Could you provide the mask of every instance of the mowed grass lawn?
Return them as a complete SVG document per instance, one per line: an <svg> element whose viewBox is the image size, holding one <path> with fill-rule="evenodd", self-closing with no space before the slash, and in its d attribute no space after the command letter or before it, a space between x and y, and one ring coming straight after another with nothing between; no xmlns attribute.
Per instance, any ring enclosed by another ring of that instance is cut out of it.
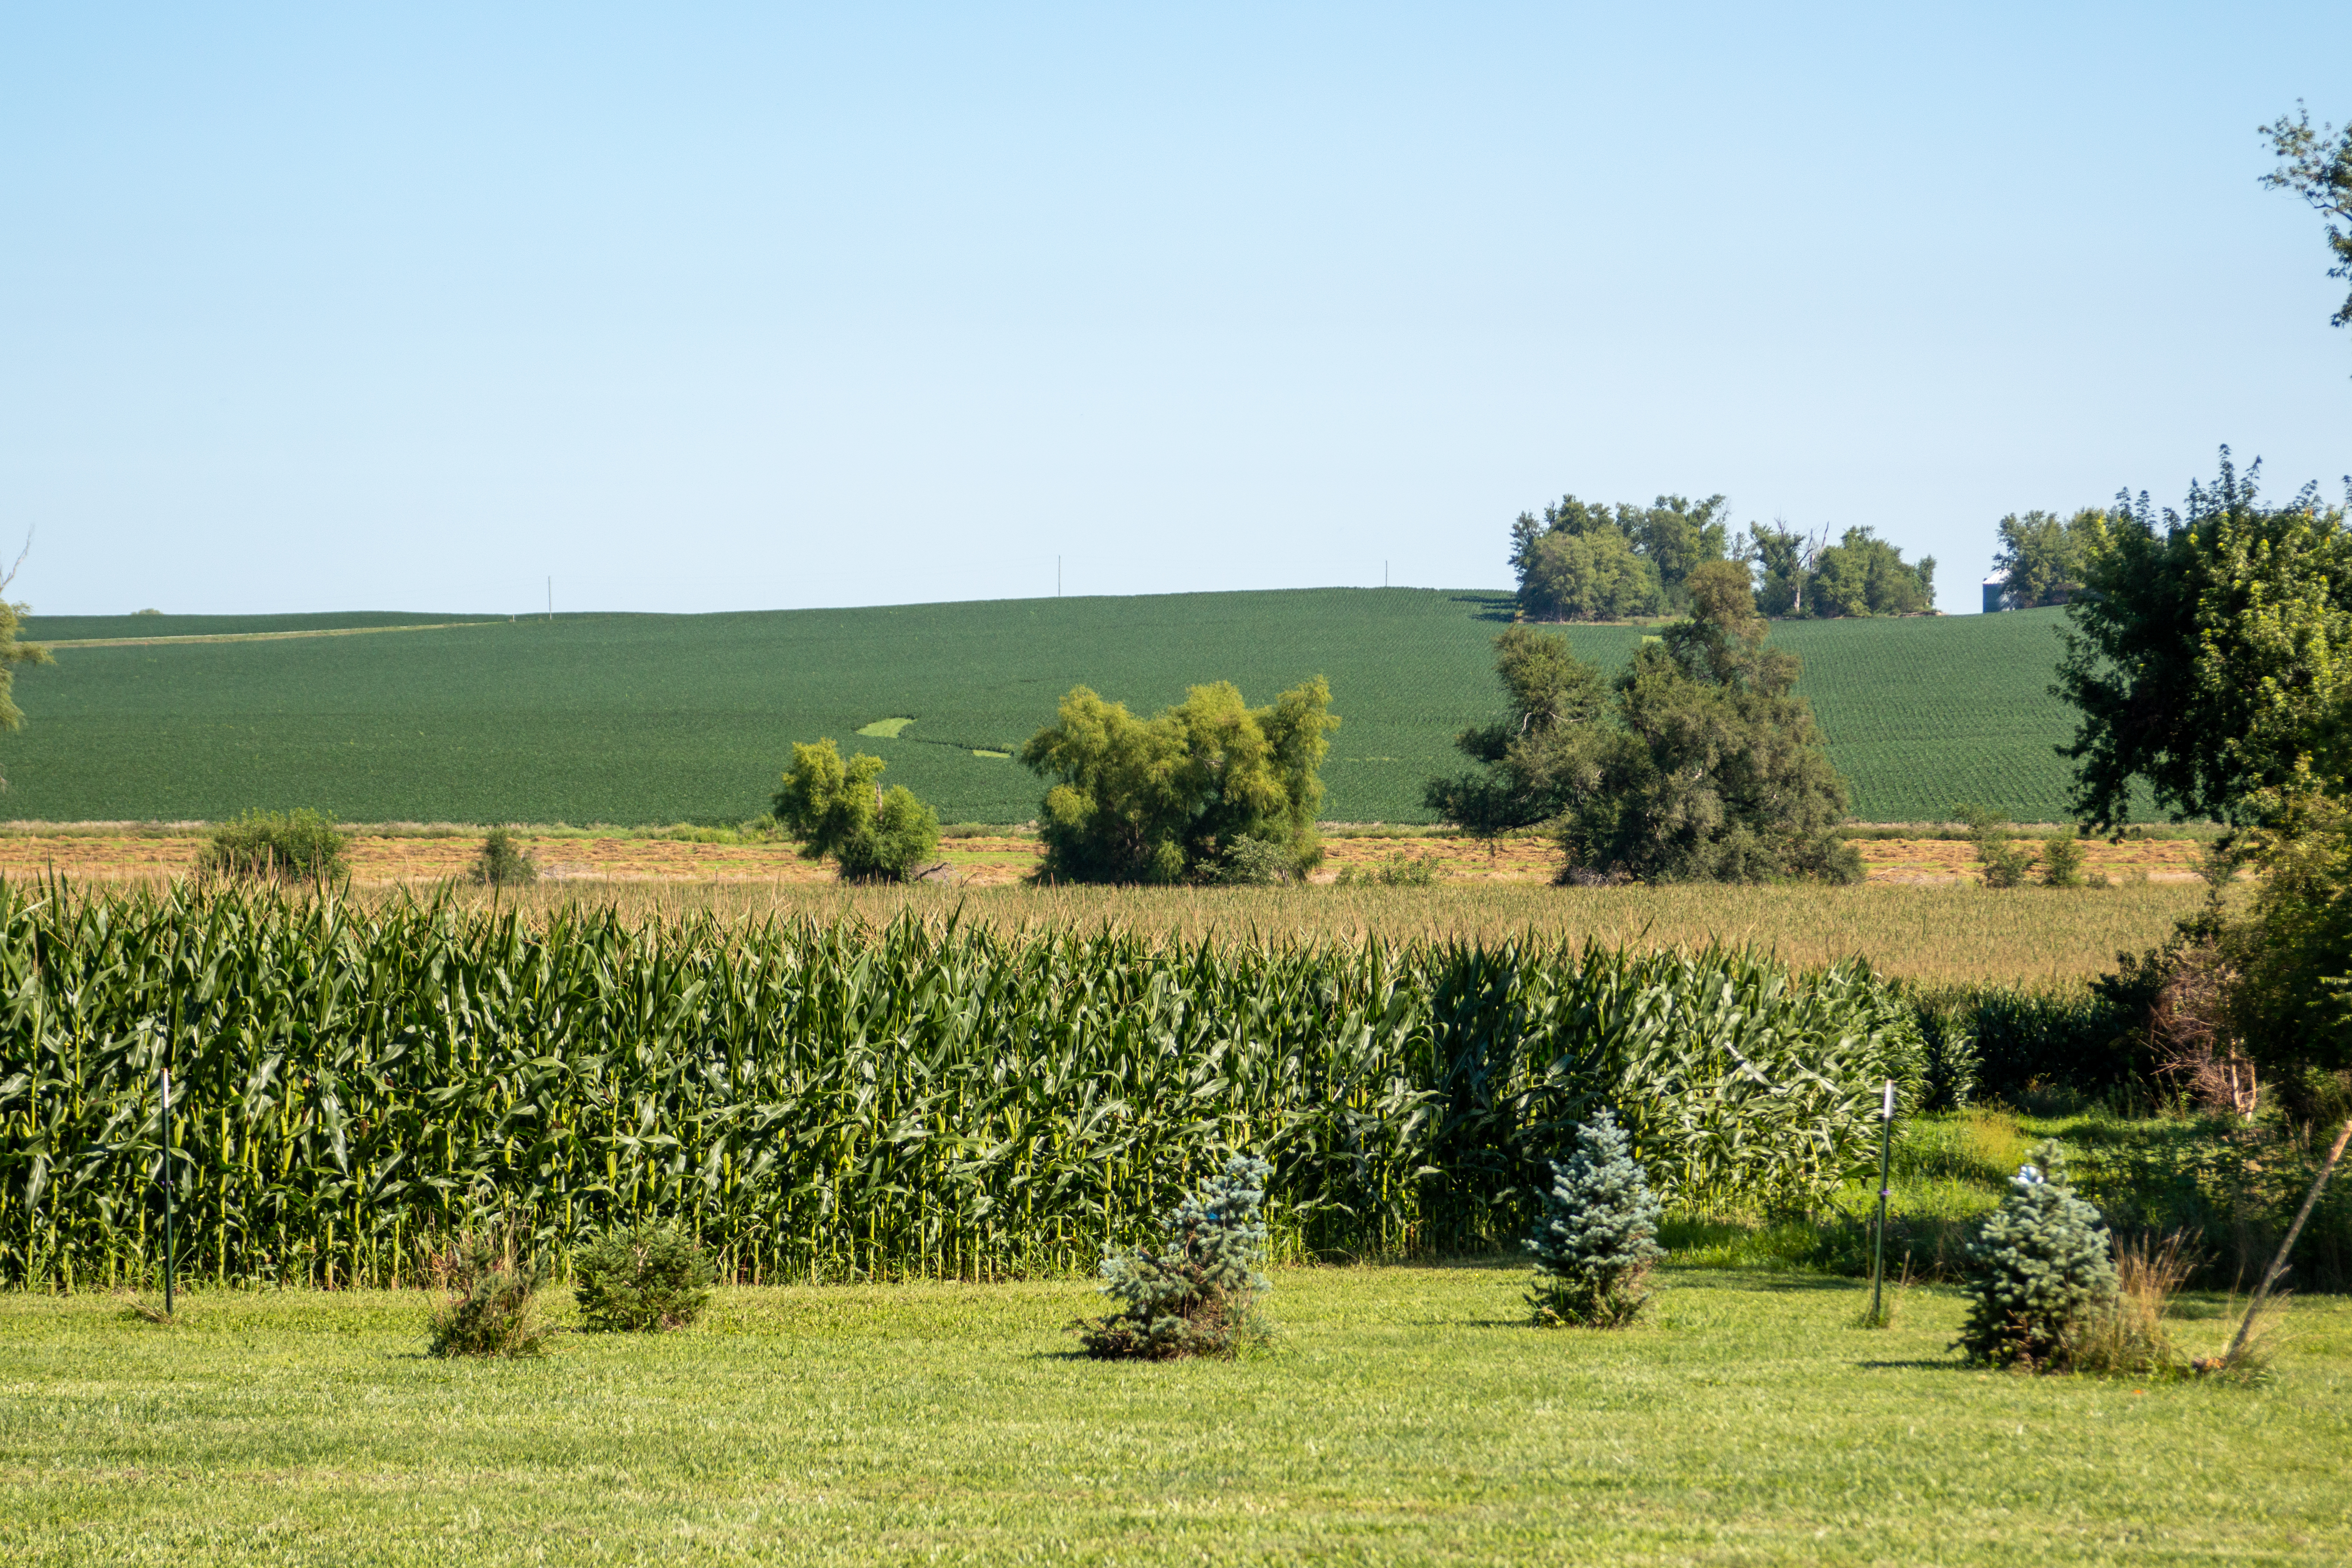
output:
<svg viewBox="0 0 2352 1568"><path fill-rule="evenodd" d="M1064 1323L1097 1300L1085 1282L732 1289L697 1329L655 1340L569 1334L540 1363L442 1363L424 1356L417 1295L200 1294L171 1331L127 1318L119 1300L0 1298L0 1557L16 1563L804 1562L2126 1563L2342 1563L2352 1557L2352 1309L2332 1297L2295 1301L2276 1379L2255 1388L2013 1376L1963 1369L1946 1350L1962 1314L1956 1294L1914 1290L1891 1332L1853 1328L1860 1288L1815 1277L1673 1269L1652 1321L1628 1332L1540 1331L1520 1326L1517 1266L1281 1270L1270 1306L1282 1332L1273 1354L1239 1363L1102 1364L1074 1357ZM2200 1347L2228 1331L2210 1300L2182 1330Z"/></svg>

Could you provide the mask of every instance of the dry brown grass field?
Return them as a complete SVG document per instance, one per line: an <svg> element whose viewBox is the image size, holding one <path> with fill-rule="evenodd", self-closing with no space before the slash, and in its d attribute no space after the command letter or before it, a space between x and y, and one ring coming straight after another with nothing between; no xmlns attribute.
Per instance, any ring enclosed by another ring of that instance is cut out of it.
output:
<svg viewBox="0 0 2352 1568"><path fill-rule="evenodd" d="M616 905L630 918L673 918L706 910L731 920L807 914L881 921L904 910L1008 929L1114 927L1190 941L1208 936L1313 941L1541 938L1686 948L1716 942L1771 951L1800 965L1861 956L1886 973L1931 982L2069 983L2112 969L2116 952L2153 945L2204 895L2192 872L2200 846L2182 840L2089 846L2091 868L2115 879L2106 888L1992 890L1978 886L1968 843L1929 838L1862 841L1871 879L1863 887L1551 887L1549 849L1539 838L1509 840L1491 848L1465 839L1334 837L1316 885L1283 889L1047 888L1030 884L1037 844L1021 837L949 839L940 847L947 875L903 889L843 887L827 866L800 859L789 844L719 845L627 837L523 835L546 879L528 890L494 893L461 883L480 844L474 835L357 834L352 839L352 890L368 899L453 885L457 898L546 911L582 902ZM202 837L83 831L0 837L0 878L159 885L194 871ZM1428 887L1329 886L1343 870L1371 870L1398 858L1435 861L1440 880Z"/></svg>
<svg viewBox="0 0 2352 1568"><path fill-rule="evenodd" d="M635 837L531 834L518 834L527 852L555 879L745 879L766 883L828 883L831 868L801 859L791 843L709 844ZM19 832L0 837L0 877L58 872L77 880L169 879L193 870L204 839L193 832L166 835L81 831ZM1327 841L1325 864L1312 879L1328 883L1350 868L1364 872L1400 858L1432 862L1442 880L1478 884L1548 882L1556 864L1555 850L1541 837L1514 837L1490 846L1458 837L1334 837ZM471 831L443 837L361 831L351 838L352 872L356 884L430 883L465 873L480 842ZM1923 837L1861 840L1858 844L1872 882L1955 883L1976 880L1973 847L1965 841ZM946 879L970 887L1019 883L1034 870L1039 852L1036 839L1009 836L946 839L940 849ZM2184 839L2086 843L2086 869L2117 880L2192 880L2201 845Z"/></svg>

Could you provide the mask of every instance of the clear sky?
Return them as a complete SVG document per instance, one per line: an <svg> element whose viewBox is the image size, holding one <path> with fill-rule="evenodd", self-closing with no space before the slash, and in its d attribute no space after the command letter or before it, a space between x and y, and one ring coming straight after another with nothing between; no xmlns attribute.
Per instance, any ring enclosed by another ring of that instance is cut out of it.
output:
<svg viewBox="0 0 2352 1568"><path fill-rule="evenodd" d="M7 0L0 22L0 533L38 536L13 595L48 613L535 608L552 573L557 608L690 611L1034 595L1095 594L1371 583L1504 585L1508 521L1549 498L1727 493L1738 519L1868 526L1939 561L1939 602L1972 610L2003 511L2100 503L2124 485L2176 503L2227 441L2280 492L2352 470L2352 354L2316 215L2255 183L2271 163L2255 129L2304 100L2325 121L2352 117L2352 6L1212 6L40 5Z"/></svg>

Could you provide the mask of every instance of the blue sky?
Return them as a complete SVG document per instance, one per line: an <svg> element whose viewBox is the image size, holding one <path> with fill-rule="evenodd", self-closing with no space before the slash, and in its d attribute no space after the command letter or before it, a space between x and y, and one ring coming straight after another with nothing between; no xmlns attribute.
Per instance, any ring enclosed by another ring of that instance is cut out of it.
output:
<svg viewBox="0 0 2352 1568"><path fill-rule="evenodd" d="M2175 501L2227 441L2280 492L2352 469L2352 334L2336 329L2319 218L2255 182L2270 164L2255 129L2305 98L2318 119L2352 117L2352 7L1297 7L1166 8L37 6L0 6L0 533L39 532L14 594L47 613L533 608L553 574L557 608L687 611L1031 595L1091 594L1375 583L1502 585L1509 519L1566 490L1608 500L1727 492L1738 518L1877 530L1937 559L1943 606L1972 610L2003 511L2101 502L2125 484Z"/></svg>

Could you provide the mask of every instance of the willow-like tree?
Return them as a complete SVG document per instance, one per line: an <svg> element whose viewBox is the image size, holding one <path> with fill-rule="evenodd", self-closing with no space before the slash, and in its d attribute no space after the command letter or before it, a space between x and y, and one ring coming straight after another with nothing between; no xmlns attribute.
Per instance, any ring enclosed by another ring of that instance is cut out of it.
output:
<svg viewBox="0 0 2352 1568"><path fill-rule="evenodd" d="M935 852L940 835L936 814L902 785L884 791L877 782L887 764L880 758L859 752L844 761L833 739L824 738L814 745L794 743L793 766L783 774L783 787L772 802L777 819L802 838L801 855L809 858L834 858L845 880L899 881Z"/></svg>
<svg viewBox="0 0 2352 1568"><path fill-rule="evenodd" d="M1059 703L1056 723L1037 731L1020 755L1030 769L1055 781L1044 798L1038 826L1045 852L1039 874L1056 880L1110 883L1263 880L1302 875L1321 858L1315 817L1324 794L1318 772L1339 719L1330 713L1328 684L1320 677L1282 693L1271 706L1249 709L1236 687L1223 681L1189 689L1185 700L1146 721L1080 685Z"/></svg>
<svg viewBox="0 0 2352 1568"><path fill-rule="evenodd" d="M22 640L23 619L29 610L29 605L0 598L0 727L11 731L21 728L24 715L14 700L13 685L16 666L53 663L52 656L45 646ZM0 579L0 595L4 595L22 565L32 542L28 536L24 552ZM5 787L5 778L0 778L0 787Z"/></svg>

